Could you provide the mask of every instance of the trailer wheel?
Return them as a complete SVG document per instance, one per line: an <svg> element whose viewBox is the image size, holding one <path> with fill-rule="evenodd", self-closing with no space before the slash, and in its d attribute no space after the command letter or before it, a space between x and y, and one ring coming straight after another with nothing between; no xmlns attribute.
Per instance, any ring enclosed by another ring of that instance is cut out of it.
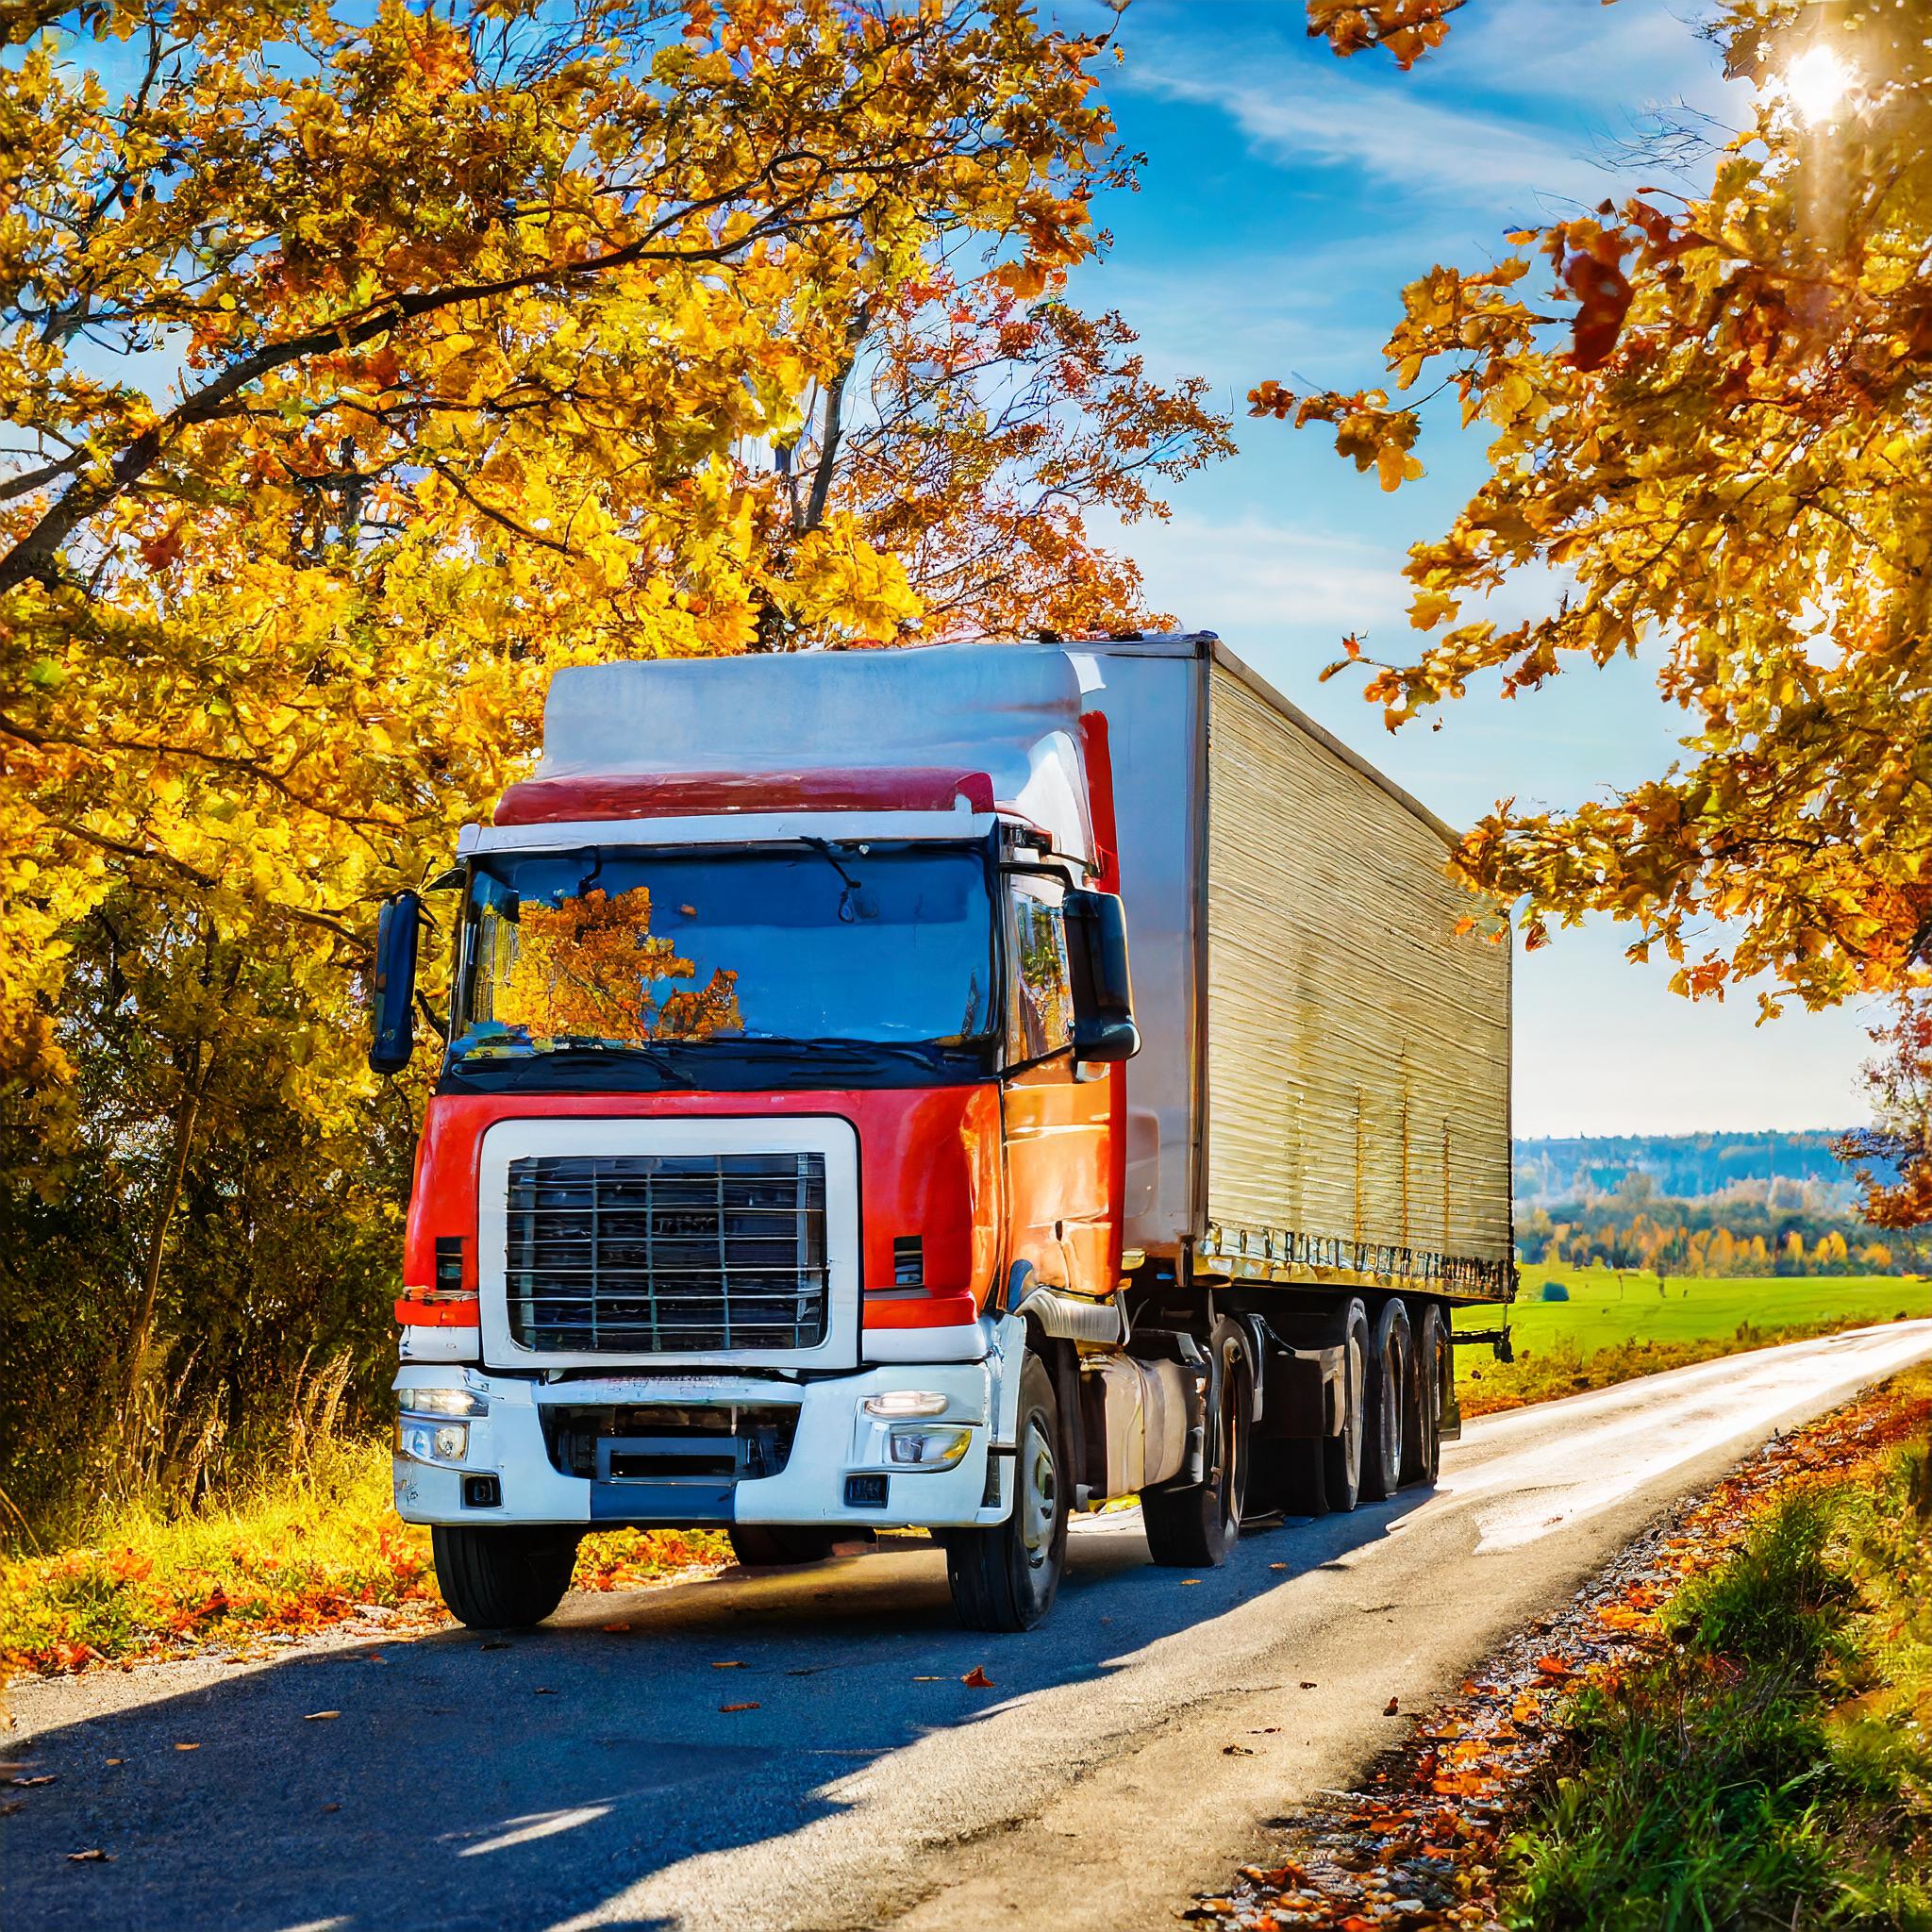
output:
<svg viewBox="0 0 1932 1932"><path fill-rule="evenodd" d="M1412 1395L1402 1468L1403 1481L1434 1486L1440 1474L1441 1418L1446 1405L1445 1377L1453 1373L1448 1324L1441 1306L1431 1301L1423 1307L1416 1331L1414 1374L1411 1378Z"/></svg>
<svg viewBox="0 0 1932 1932"><path fill-rule="evenodd" d="M1344 1514L1355 1509L1362 1494L1367 1388L1370 1377L1371 1343L1365 1310L1359 1301L1350 1303L1345 1326L1345 1408L1341 1432L1322 1441L1324 1491L1327 1509Z"/></svg>
<svg viewBox="0 0 1932 1932"><path fill-rule="evenodd" d="M1224 1317L1215 1322L1210 1337L1209 1412L1204 1420L1209 1466L1203 1482L1180 1488L1164 1487L1141 1492L1142 1514L1152 1559L1162 1566L1196 1568L1220 1566L1226 1558L1239 1537L1248 1478L1249 1437L1253 1407L1253 1386L1248 1345L1240 1325Z"/></svg>
<svg viewBox="0 0 1932 1932"><path fill-rule="evenodd" d="M486 1628L525 1627L540 1623L555 1611L569 1588L580 1532L563 1525L432 1526L432 1553L439 1589L448 1608L464 1625Z"/></svg>
<svg viewBox="0 0 1932 1932"><path fill-rule="evenodd" d="M818 1562L829 1557L836 1538L833 1532L809 1527L734 1524L725 1532L741 1566L747 1568L797 1566Z"/></svg>
<svg viewBox="0 0 1932 1932"><path fill-rule="evenodd" d="M1053 1380L1045 1363L1029 1350L1021 1368L1014 1503L1006 1522L987 1528L956 1528L944 1532L949 1584L958 1618L965 1628L1017 1633L1036 1626L1051 1608L1064 1567L1071 1493Z"/></svg>
<svg viewBox="0 0 1932 1932"><path fill-rule="evenodd" d="M1407 1421L1414 1357L1407 1311L1399 1299L1391 1298L1378 1313L1370 1357L1365 1420L1362 1493L1370 1501L1385 1500L1398 1492L1403 1477Z"/></svg>

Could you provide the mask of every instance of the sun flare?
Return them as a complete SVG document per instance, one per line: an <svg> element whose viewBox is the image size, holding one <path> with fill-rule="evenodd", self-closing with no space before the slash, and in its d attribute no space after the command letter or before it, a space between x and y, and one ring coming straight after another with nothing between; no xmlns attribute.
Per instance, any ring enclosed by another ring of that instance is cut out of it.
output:
<svg viewBox="0 0 1932 1932"><path fill-rule="evenodd" d="M1814 125L1830 118L1850 92L1855 79L1854 70L1832 49L1819 43L1797 58L1784 73L1784 89L1796 112L1806 123Z"/></svg>

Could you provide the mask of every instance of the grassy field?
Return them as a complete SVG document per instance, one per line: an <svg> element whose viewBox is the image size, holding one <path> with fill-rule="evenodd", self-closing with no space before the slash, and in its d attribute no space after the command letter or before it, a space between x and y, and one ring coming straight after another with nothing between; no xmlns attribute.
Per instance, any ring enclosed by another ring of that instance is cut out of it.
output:
<svg viewBox="0 0 1932 1932"><path fill-rule="evenodd" d="M1524 1267L1519 1299L1508 1314L1518 1360L1512 1365L1499 1364L1479 1349L1460 1350L1457 1370L1465 1414L1475 1414L1600 1386L1772 1342L1908 1317L1932 1315L1932 1280L1903 1276L1730 1278L1670 1277L1660 1295L1657 1276L1631 1270ZM1493 1327L1498 1311L1475 1307L1457 1311L1457 1330ZM1568 1301L1543 1301L1541 1292L1552 1281L1568 1289Z"/></svg>

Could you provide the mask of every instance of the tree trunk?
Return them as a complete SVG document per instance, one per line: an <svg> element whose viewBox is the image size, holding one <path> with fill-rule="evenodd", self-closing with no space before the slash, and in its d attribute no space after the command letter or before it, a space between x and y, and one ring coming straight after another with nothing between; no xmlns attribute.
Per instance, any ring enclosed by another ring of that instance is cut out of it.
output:
<svg viewBox="0 0 1932 1932"><path fill-rule="evenodd" d="M125 1438L138 1387L142 1360L152 1338L159 1281L170 1227L181 1194L193 1137L213 1061L211 1053L204 1065L202 1044L195 1043L195 1070L189 1082L177 1124L170 1166L156 1209L149 1239L139 1307L129 1342L118 1418Z"/></svg>

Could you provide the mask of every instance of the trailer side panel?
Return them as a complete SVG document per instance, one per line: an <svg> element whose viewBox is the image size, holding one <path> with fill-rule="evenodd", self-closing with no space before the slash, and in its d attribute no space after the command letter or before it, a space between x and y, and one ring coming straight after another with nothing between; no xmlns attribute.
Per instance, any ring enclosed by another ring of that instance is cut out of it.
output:
<svg viewBox="0 0 1932 1932"><path fill-rule="evenodd" d="M1507 1294L1511 1277L1508 948L1456 930L1476 908L1448 874L1444 828L1299 716L1222 652L1208 662L1205 1257L1241 1263L1230 1272L1275 1279L1389 1279L1474 1298Z"/></svg>

